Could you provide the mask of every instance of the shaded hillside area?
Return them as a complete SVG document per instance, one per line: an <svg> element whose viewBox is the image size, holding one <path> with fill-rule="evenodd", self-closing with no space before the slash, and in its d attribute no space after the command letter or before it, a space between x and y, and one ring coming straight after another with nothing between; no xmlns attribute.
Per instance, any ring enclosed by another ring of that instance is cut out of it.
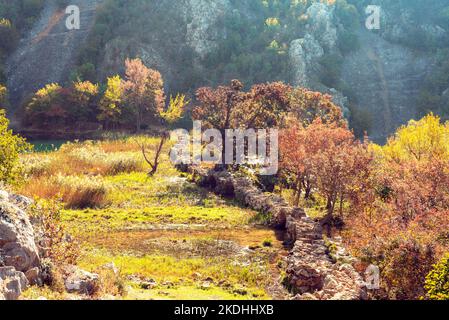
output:
<svg viewBox="0 0 449 320"><path fill-rule="evenodd" d="M87 1L79 0L71 3L81 7L81 31L67 31L64 27L64 16L51 1L46 1L41 17L8 61L7 76L12 105L16 108L23 99L49 83L56 82L66 86L67 80L78 79L105 84L106 78L118 74L123 75L125 58L140 57L147 66L161 71L165 82L165 90L170 93L183 92L192 96L199 87L226 84L232 79L238 78L248 87L255 83L271 81L283 81L333 95L336 103L341 106L358 136L367 131L374 140L383 141L400 126L431 111L447 119L449 114L449 33L449 0L383 1L338 0L325 4L320 1L188 0L173 1L136 0L131 2L122 0ZM365 29L366 6L370 4L382 7L381 30Z"/></svg>
<svg viewBox="0 0 449 320"><path fill-rule="evenodd" d="M86 0L77 0L70 3L80 6L81 14L81 29L69 31L65 25L65 14L64 9L60 9L54 1L47 1L39 19L29 33L21 41L17 50L8 60L6 69L7 83L11 104L17 107L30 93L34 92L49 83L62 82L68 79L75 62L78 49L88 37L90 30L94 23L95 11L98 1Z"/></svg>

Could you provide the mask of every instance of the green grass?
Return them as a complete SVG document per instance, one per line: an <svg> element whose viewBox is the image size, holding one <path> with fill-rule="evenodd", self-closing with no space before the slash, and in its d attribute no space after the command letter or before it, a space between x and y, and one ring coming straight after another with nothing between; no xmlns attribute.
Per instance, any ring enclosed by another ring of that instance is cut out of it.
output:
<svg viewBox="0 0 449 320"><path fill-rule="evenodd" d="M267 297L264 287L268 283L265 262L254 263L248 265L241 263L237 259L219 258L186 258L180 259L165 255L151 255L137 256L124 254L120 255L112 255L104 250L91 250L83 258L79 265L86 270L94 271L99 267L113 261L123 277L133 276L143 279L151 279L157 282L156 287L150 290L141 290L136 283L133 284L134 290L143 294L161 298L160 291L164 292L163 296L182 299L189 298L187 294L193 292L197 299L207 299L215 296L219 299L262 299ZM204 282L208 282L208 287L204 286Z"/></svg>
<svg viewBox="0 0 449 320"><path fill-rule="evenodd" d="M36 192L41 191L42 185L39 178L50 179L56 171L67 176L76 175L88 179L101 179L107 187L104 205L88 209L67 209L62 211L61 217L69 233L81 242L83 254L79 266L93 273L102 266L111 262L116 264L130 289L128 295L118 299L270 299L270 294L266 288L274 281L273 268L277 263L282 245L274 237L274 232L254 225L259 219L256 212L239 206L233 201L225 200L204 189L186 181L168 160L168 150L164 150L158 173L150 178L146 173L146 166L132 172L112 173L99 166L91 155L99 154L101 159L119 159L123 156L141 157L131 137L120 140L69 145L61 149L71 151L78 157L86 160L70 163L58 161L43 165L42 159L67 159L65 152L37 153L25 161L34 178ZM26 297L35 298L42 296L53 299L61 299L69 296L59 295L46 288L32 288L26 292ZM143 279L150 278L156 280L158 285L150 290L141 288L135 278ZM256 251L239 256L245 247L258 247ZM157 139L139 137L149 144L156 143ZM264 241L271 246L262 248ZM205 287L206 278L210 284ZM54 164L65 163L65 166Z"/></svg>
<svg viewBox="0 0 449 320"><path fill-rule="evenodd" d="M168 207L150 207L142 209L128 209L112 208L95 210L91 209L82 211L78 210L64 210L62 216L63 220L71 230L79 230L84 233L90 231L109 231L132 230L144 230L157 225L203 225L225 227L233 227L245 225L251 217L251 211L233 207L222 207L214 208L181 206L172 206Z"/></svg>

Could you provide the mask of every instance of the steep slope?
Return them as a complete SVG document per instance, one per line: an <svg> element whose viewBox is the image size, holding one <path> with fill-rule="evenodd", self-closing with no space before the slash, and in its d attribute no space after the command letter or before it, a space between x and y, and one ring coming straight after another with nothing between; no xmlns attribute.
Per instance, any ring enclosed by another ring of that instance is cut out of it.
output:
<svg viewBox="0 0 449 320"><path fill-rule="evenodd" d="M25 38L21 42L16 52L8 59L6 71L8 81L7 84L10 91L10 98L12 105L17 108L26 96L49 83L56 82L63 82L69 77L71 69L75 62L78 48L84 43L94 23L95 17L96 7L99 1L95 0L72 0L71 4L79 6L81 13L81 30L68 30L65 24L66 20L65 10L58 8L54 1L47 1L39 20Z"/></svg>
<svg viewBox="0 0 449 320"><path fill-rule="evenodd" d="M351 89L352 98L355 99L359 108L367 111L373 116L372 130L373 134L372 138L377 140L385 138L399 126L403 124L408 120L417 116L416 106L420 91L420 87L428 73L432 71L433 57L426 55L418 54L405 47L391 43L376 35L367 31L363 31L358 35L361 43L360 49L345 58L342 69L342 79Z"/></svg>

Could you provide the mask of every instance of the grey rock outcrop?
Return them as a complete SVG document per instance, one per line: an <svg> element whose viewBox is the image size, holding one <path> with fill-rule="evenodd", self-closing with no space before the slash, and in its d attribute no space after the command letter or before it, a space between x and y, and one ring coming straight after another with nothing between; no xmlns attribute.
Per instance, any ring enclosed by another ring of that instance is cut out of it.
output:
<svg viewBox="0 0 449 320"><path fill-rule="evenodd" d="M334 16L334 6L330 6L319 2L315 2L308 8L306 14L309 18L308 23L306 27L308 33L314 35L324 47L329 50L334 48L338 39L336 26Z"/></svg>
<svg viewBox="0 0 449 320"><path fill-rule="evenodd" d="M311 72L313 72L314 67L319 59L324 56L324 50L321 46L319 42L315 39L313 35L307 34L304 38L295 40L291 42L289 54L291 63L294 67L294 83L301 86L305 87L309 87L309 81Z"/></svg>
<svg viewBox="0 0 449 320"><path fill-rule="evenodd" d="M19 207L20 203L17 199L24 201L21 197L14 196L4 191L0 191L0 262L5 266L11 266L20 271L25 272L35 267L39 266L39 254L38 249L35 243L35 236L33 228L28 216L23 209Z"/></svg>
<svg viewBox="0 0 449 320"><path fill-rule="evenodd" d="M215 1L201 0L189 0L189 12L188 14L191 18L191 22L187 24L187 34L186 39L188 44L193 48L200 58L203 58L215 48L219 39L223 37L222 33L223 31L216 27L216 23L219 17L222 17L227 10L229 10L230 5L228 0L219 0Z"/></svg>
<svg viewBox="0 0 449 320"><path fill-rule="evenodd" d="M64 271L65 285L67 292L72 293L76 293L86 295L93 295L98 288L100 279L98 275L82 270L75 266L67 266Z"/></svg>
<svg viewBox="0 0 449 320"><path fill-rule="evenodd" d="M73 66L76 62L76 56L79 49L87 39L91 28L95 20L96 7L100 0L71 0L70 4L80 7L80 30L68 30L65 25L66 19L65 9L59 9L55 1L45 1L45 6L38 21L26 37L21 41L18 50L8 59L6 68L7 82L11 103L16 106L20 105L24 98L49 83L61 83L69 78Z"/></svg>
<svg viewBox="0 0 449 320"><path fill-rule="evenodd" d="M18 271L13 267L0 267L0 300L17 300L20 296L22 292L26 289L28 285L28 281L24 274Z"/></svg>

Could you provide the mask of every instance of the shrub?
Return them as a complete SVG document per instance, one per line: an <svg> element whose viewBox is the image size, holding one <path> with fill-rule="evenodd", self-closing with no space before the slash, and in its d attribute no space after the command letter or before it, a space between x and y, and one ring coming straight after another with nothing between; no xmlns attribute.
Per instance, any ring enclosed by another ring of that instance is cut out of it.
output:
<svg viewBox="0 0 449 320"><path fill-rule="evenodd" d="M75 209L92 208L101 207L106 204L107 186L101 178L93 176L66 176L59 174L55 176L46 177L46 176L32 178L24 185L20 192L28 196L44 198L45 199L52 199L59 196L64 203L66 208Z"/></svg>
<svg viewBox="0 0 449 320"><path fill-rule="evenodd" d="M20 159L21 164L23 168L25 175L29 177L39 177L49 172L50 172L51 166L53 162L51 158L47 156L41 155L29 155Z"/></svg>
<svg viewBox="0 0 449 320"><path fill-rule="evenodd" d="M433 269L428 275L425 282L425 287L427 294L428 299L433 300L449 300L449 252L438 263L434 265Z"/></svg>
<svg viewBox="0 0 449 320"><path fill-rule="evenodd" d="M78 243L68 236L64 227L61 221L61 217L60 213L61 209L61 205L55 201L51 200L37 200L30 208L29 213L34 222L38 240L40 247L43 248L44 254L44 258L49 260L48 269L53 269L64 265L71 264L73 265L77 263L80 253L79 247Z"/></svg>
<svg viewBox="0 0 449 320"><path fill-rule="evenodd" d="M407 300L420 299L425 293L425 275L429 273L435 260L435 254L432 247L420 245L414 241L408 241L404 242L395 242L384 252L385 259L381 265L382 273L382 280L386 288L389 297L394 299Z"/></svg>
<svg viewBox="0 0 449 320"><path fill-rule="evenodd" d="M122 173L128 173L143 170L143 164L137 153L129 152L116 152L106 153L103 149L101 145L97 145L92 142L86 142L82 144L76 144L70 143L63 146L60 151L61 156L65 158L64 163L70 163L70 171L73 172L75 167L77 173L90 173L106 175L116 175Z"/></svg>
<svg viewBox="0 0 449 320"><path fill-rule="evenodd" d="M5 112L0 109L0 182L11 183L17 182L22 175L19 157L20 153L31 149L31 146L21 137L13 134L11 130L8 129L9 122L5 116Z"/></svg>
<svg viewBox="0 0 449 320"><path fill-rule="evenodd" d="M51 182L59 187L61 195L66 207L76 209L91 208L100 207L104 205L106 201L107 187L101 178L97 177L66 176L65 176L59 175L53 178Z"/></svg>

